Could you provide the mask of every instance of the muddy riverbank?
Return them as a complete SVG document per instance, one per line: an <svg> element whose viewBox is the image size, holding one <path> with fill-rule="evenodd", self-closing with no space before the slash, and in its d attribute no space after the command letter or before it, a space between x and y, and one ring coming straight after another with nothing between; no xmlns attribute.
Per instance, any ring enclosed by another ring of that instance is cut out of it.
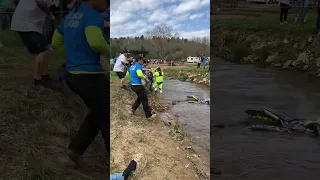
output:
<svg viewBox="0 0 320 180"><path fill-rule="evenodd" d="M212 50L213 55L237 63L256 64L265 67L273 67L279 69L297 71L303 72L310 75L320 77L320 51L317 50L320 48L320 41L316 39L310 43L308 42L308 38L312 33L314 29L315 17L311 12L306 24L293 23L293 17L289 17L289 23L281 26L278 21L274 20L279 16L273 15L262 15L259 17L252 17L241 20L241 24L238 20L227 19L213 20L212 22L214 31L211 36L215 40L211 42Z"/></svg>
<svg viewBox="0 0 320 180"><path fill-rule="evenodd" d="M139 108L135 115L130 115L130 109L135 97L134 93L129 91L124 90L119 87L117 82L117 78L114 74L111 77L111 91L110 93L111 101L111 170L115 172L121 171L132 158L138 160L138 169L134 174L133 179L143 179L147 180L156 179L210 179L209 168L209 163L204 164L201 156L200 158L195 150L196 146L185 133L183 129L177 121L177 117L172 114L167 108L163 109L164 105L159 105L157 97L153 97L151 101L159 115L157 119L150 121L145 121L143 110ZM171 122L169 127L167 122Z"/></svg>

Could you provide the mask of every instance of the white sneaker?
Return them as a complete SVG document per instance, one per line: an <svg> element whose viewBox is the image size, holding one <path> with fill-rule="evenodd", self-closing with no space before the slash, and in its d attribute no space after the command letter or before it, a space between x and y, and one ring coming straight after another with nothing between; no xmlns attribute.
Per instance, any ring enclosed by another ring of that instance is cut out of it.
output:
<svg viewBox="0 0 320 180"><path fill-rule="evenodd" d="M162 89L161 91L160 89L160 93L163 93Z"/></svg>
<svg viewBox="0 0 320 180"><path fill-rule="evenodd" d="M157 114L154 114L150 117L146 119L150 120L148 119L153 119L158 116L157 115Z"/></svg>
<svg viewBox="0 0 320 180"><path fill-rule="evenodd" d="M280 21L280 25L283 25L282 21L281 23Z"/></svg>
<svg viewBox="0 0 320 180"><path fill-rule="evenodd" d="M284 24L288 24L288 22L286 21L284 21Z"/></svg>
<svg viewBox="0 0 320 180"><path fill-rule="evenodd" d="M131 115L135 115L135 111L132 110L128 113Z"/></svg>

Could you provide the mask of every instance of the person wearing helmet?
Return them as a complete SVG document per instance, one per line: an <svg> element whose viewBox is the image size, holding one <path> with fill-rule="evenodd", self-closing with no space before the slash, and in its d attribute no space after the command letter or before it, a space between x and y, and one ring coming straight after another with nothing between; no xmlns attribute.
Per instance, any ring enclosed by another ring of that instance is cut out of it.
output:
<svg viewBox="0 0 320 180"><path fill-rule="evenodd" d="M157 67L157 68L154 74L153 75L155 78L155 83L153 85L154 90L156 93L159 87L159 92L162 93L163 91L162 92L163 88L163 78L164 74L160 67Z"/></svg>

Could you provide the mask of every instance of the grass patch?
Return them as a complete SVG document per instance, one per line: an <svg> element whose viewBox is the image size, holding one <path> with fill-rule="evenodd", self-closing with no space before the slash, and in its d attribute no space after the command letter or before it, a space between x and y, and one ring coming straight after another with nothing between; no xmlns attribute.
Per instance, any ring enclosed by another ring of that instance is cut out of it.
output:
<svg viewBox="0 0 320 180"><path fill-rule="evenodd" d="M193 66L182 67L178 67L170 68L170 67L165 69L166 74L167 73L174 72L206 72L209 70L207 69L198 68L197 69L196 64ZM208 65L207 66L208 68Z"/></svg>
<svg viewBox="0 0 320 180"><path fill-rule="evenodd" d="M0 30L0 41L5 47L9 47L13 48L22 47L23 45L23 44L19 35L19 34L13 31L7 30Z"/></svg>
<svg viewBox="0 0 320 180"><path fill-rule="evenodd" d="M30 55L22 45L20 38L17 33L10 31L0 31L0 40L5 47L0 47L0 71L1 75L0 82L4 86L0 86L0 99L1 103L0 108L0 122L1 142L0 171L1 177L8 180L21 179L31 180L36 179L61 180L63 179L78 180L84 180L90 177L95 179L100 177L100 170L106 168L109 162L102 154L104 154L102 137L98 137L85 153L85 160L91 167L95 167L85 174L72 170L59 161L60 159L69 160L65 155L65 150L68 146L69 142L82 122L87 110L81 100L73 93L65 94L47 89L40 89L38 90L31 88L34 56ZM51 75L55 77L58 73L60 65L65 61L64 54L54 53L51 56L50 67L49 65Z"/></svg>
<svg viewBox="0 0 320 180"><path fill-rule="evenodd" d="M292 23L294 21L294 16L288 16L288 22L292 22L282 26L279 25L279 15L269 15L269 14L256 17L252 17L244 19L238 20L240 19L219 19L211 20L211 25L212 23L215 29L216 25L220 29L227 29L231 31L239 32L243 32L249 34L256 33L260 33L261 36L273 36L284 37L284 35L295 36L306 36L310 34L314 30L316 18L315 13L310 13L309 11L308 16L308 22L304 24L296 23Z"/></svg>
<svg viewBox="0 0 320 180"><path fill-rule="evenodd" d="M178 67L170 68L170 67L164 70L166 76L172 79L176 79L182 81L188 81L197 83L201 83L209 85L209 81L207 82L199 82L205 78L208 78L209 74L208 67L210 65L207 65L206 69L199 68L198 69L196 65L192 66L184 67Z"/></svg>

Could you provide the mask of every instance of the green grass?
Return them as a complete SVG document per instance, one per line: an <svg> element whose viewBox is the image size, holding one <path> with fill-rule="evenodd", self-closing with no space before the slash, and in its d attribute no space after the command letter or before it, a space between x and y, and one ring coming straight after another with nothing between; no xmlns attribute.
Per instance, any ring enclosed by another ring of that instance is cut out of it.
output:
<svg viewBox="0 0 320 180"><path fill-rule="evenodd" d="M197 83L197 81L193 81L196 79L201 80L205 77L209 77L209 73L208 68L209 64L207 64L206 69L198 68L195 66L197 65L185 67L180 67L168 68L164 70L166 76L170 78L175 79L182 81L186 81L188 80ZM192 74L192 77L189 76Z"/></svg>
<svg viewBox="0 0 320 180"><path fill-rule="evenodd" d="M6 30L0 30L0 41L4 46L9 47L15 47L13 48L19 47L23 47L23 43L22 43L21 39L17 33L12 31Z"/></svg>
<svg viewBox="0 0 320 180"><path fill-rule="evenodd" d="M105 168L107 160L103 155L103 142L100 137L95 140L86 153L86 162L93 167L89 173L80 173L64 166L58 159L69 159L65 155L65 151L71 138L75 133L79 126L82 122L87 110L81 100L74 94L69 91L65 93L58 92L43 88L35 89L31 88L32 78L32 74L34 63L34 56L30 55L22 45L20 38L17 33L9 31L0 31L0 40L5 47L0 47L0 71L1 75L0 82L0 99L1 103L0 108L0 129L2 141L1 142L0 171L1 177L8 180L14 179L37 180L35 179L58 180L66 179L75 180L80 180L89 179L86 177L99 178L101 167ZM53 78L59 73L61 64L65 61L64 54L56 52L51 55L49 69Z"/></svg>
<svg viewBox="0 0 320 180"><path fill-rule="evenodd" d="M213 33L211 36L216 40L212 42L215 47L212 51L216 56L236 62L245 62L242 60L250 55L255 58L256 63L264 63L268 56L278 53L279 55L275 61L280 63L297 58L298 54L305 50L305 48L314 48L312 47L306 47L306 39L312 34L315 28L316 18L316 14L313 10L308 12L308 16L307 23L303 24L298 22L294 23L295 14L290 10L288 18L288 24L280 25L279 19L279 15L277 12L273 13L268 13L256 11L256 17L248 16L241 19L231 19L233 18L225 19L212 19L211 24L213 29ZM287 42L283 43L286 37Z"/></svg>
<svg viewBox="0 0 320 180"><path fill-rule="evenodd" d="M178 71L182 72L180 71L185 72L206 72L209 70L207 69L197 68L195 64L194 66L182 67L167 68L166 67L165 72L180 72ZM208 63L206 67L208 68Z"/></svg>
<svg viewBox="0 0 320 180"><path fill-rule="evenodd" d="M249 34L253 33L257 34L258 32L262 36L271 36L269 35L280 36L286 35L295 36L304 36L310 34L314 30L315 26L316 18L314 13L310 12L308 14L308 19L307 23L303 24L298 23L294 23L294 16L291 14L289 14L288 21L290 23L282 26L279 23L279 15L263 15L258 17L254 17L242 19L221 19L211 20L211 24L213 29L221 29L219 28L226 29L232 31L240 32Z"/></svg>

